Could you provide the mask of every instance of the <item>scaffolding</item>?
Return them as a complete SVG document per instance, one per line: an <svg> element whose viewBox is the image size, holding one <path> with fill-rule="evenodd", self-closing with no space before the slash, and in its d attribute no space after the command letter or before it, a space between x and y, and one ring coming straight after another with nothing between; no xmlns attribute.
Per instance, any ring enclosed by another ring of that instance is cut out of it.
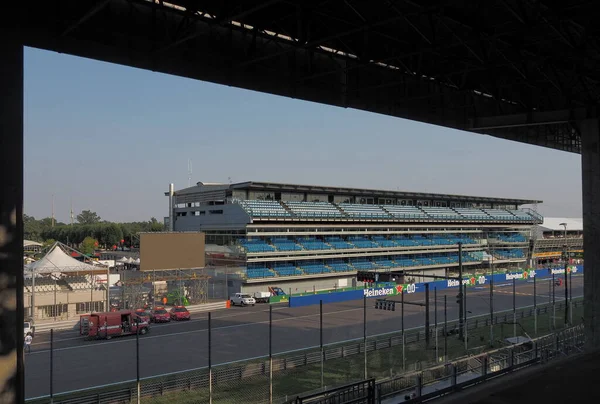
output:
<svg viewBox="0 0 600 404"><path fill-rule="evenodd" d="M116 294L111 291L111 307L118 308L139 308L162 304L175 305L194 305L208 303L208 287L211 277L203 273L202 269L175 269L171 270L135 271L122 271Z"/></svg>

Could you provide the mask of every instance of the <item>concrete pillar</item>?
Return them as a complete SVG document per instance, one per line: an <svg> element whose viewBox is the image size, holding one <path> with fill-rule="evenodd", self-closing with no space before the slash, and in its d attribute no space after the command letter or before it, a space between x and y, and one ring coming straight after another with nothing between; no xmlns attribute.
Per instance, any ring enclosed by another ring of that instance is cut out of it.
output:
<svg viewBox="0 0 600 404"><path fill-rule="evenodd" d="M0 339L2 343L2 352L0 352L0 367L9 366L0 373L0 402L11 402L20 403L24 402L23 359L23 339L22 324L24 315L23 242L23 65L23 49L17 27L18 22L10 21L16 19L13 12L5 13L8 18L0 18L0 185Z"/></svg>
<svg viewBox="0 0 600 404"><path fill-rule="evenodd" d="M597 118L583 120L580 125L582 138L582 184L583 204L584 238L584 319L586 339L586 348L600 348L600 137L599 120Z"/></svg>

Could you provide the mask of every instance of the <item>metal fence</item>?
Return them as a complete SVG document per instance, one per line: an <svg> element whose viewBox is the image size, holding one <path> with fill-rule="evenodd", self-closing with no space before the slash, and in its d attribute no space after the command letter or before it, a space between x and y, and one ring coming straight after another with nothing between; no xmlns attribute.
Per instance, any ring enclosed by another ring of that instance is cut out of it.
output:
<svg viewBox="0 0 600 404"><path fill-rule="evenodd" d="M387 380L397 388L414 388L408 381L410 372L423 372L423 384L450 377L446 366L458 358L481 354L495 347L505 345L508 337L552 334L562 327L561 321L556 324L556 312L563 312L565 302L518 309L468 319L465 326L466 339L458 340L457 334L458 321L444 321L442 315L434 325L376 335L363 334L362 338L327 344L323 340L324 323L322 310L319 317L320 344L293 352L275 353L272 348L272 305L269 314L269 355L247 360L215 365L211 357L210 324L209 320L208 366L186 371L145 378L139 376L139 349L134 352L138 366L138 379L81 391L65 392L28 400L32 404L51 402L73 404L134 402L140 397L149 402L161 403L188 396L198 402L227 403L249 402L264 403L282 403L304 393L318 391L352 382L359 382L368 378ZM485 354L495 361L506 360L506 356L499 351ZM575 299L571 305L571 312L581 310L583 302ZM382 394L393 388L384 387ZM579 323L577 315L573 324ZM51 363L51 368L60 365Z"/></svg>

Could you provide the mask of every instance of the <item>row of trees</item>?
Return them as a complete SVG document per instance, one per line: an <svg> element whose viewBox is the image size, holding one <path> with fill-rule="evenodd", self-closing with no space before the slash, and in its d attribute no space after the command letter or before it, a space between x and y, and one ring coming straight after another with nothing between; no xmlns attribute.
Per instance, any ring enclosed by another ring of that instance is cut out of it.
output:
<svg viewBox="0 0 600 404"><path fill-rule="evenodd" d="M138 241L136 235L141 232L156 232L164 230L164 225L153 218L146 222L139 222L117 223L104 221L93 211L82 211L77 217L77 223L72 225L59 222L52 224L52 218L36 219L32 216L24 215L24 238L30 240L41 242L59 241L70 245L81 244L87 238L97 241L100 246L109 247L115 245L119 246L123 245L128 246L137 245Z"/></svg>

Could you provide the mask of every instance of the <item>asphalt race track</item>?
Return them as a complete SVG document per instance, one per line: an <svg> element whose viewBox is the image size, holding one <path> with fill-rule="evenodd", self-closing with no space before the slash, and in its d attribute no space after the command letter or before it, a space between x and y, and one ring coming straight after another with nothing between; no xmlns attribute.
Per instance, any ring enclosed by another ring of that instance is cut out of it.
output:
<svg viewBox="0 0 600 404"><path fill-rule="evenodd" d="M136 375L136 337L130 336L104 341L86 341L74 329L54 332L54 394L135 379ZM193 315L192 321L153 325L149 334L140 337L140 356L141 378L208 366L208 330L207 313ZM212 313L212 364L224 363L268 355L269 305L258 304L254 307L234 307ZM282 305L273 305L273 350L275 354L319 345L319 305L289 309ZM323 305L324 344L363 337L363 300L341 303ZM31 353L25 355L26 398L32 398L49 394L50 353L49 333L39 334L35 337ZM398 306L396 311L374 310L375 299L368 299L367 304L367 332L369 336L400 330L401 313ZM485 287L469 288L467 295L468 317L489 314L489 289ZM510 310L513 306L512 283L495 284L494 311ZM448 321L458 318L456 299L457 289L445 289L437 294L437 320L442 323L444 295L448 296ZM516 307L533 306L533 281L516 284ZM424 307L405 305L405 328L421 327L424 323ZM537 304L549 303L549 280L540 278L537 282ZM574 276L572 290L574 298L583 295L583 276ZM424 293L405 296L406 301L424 302ZM556 301L564 300L564 287L556 287ZM430 322L434 322L433 290L431 293L431 309Z"/></svg>

